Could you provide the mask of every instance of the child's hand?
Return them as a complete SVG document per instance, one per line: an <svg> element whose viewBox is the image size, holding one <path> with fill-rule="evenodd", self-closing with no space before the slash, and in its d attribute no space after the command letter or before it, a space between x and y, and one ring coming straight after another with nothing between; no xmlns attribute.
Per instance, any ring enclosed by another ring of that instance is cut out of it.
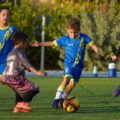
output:
<svg viewBox="0 0 120 120"><path fill-rule="evenodd" d="M118 59L116 55L113 55L112 57L112 61L116 61Z"/></svg>
<svg viewBox="0 0 120 120"><path fill-rule="evenodd" d="M106 61L105 60L104 56L103 56L99 54L98 55L97 53L96 58L102 61Z"/></svg>
<svg viewBox="0 0 120 120"><path fill-rule="evenodd" d="M48 74L44 71L38 71L37 73L38 75L42 75L46 76Z"/></svg>
<svg viewBox="0 0 120 120"><path fill-rule="evenodd" d="M35 40L33 41L29 44L29 45L33 47L38 47L39 46L39 42Z"/></svg>
<svg viewBox="0 0 120 120"><path fill-rule="evenodd" d="M97 54L96 53L96 58L100 59L102 56L103 55Z"/></svg>

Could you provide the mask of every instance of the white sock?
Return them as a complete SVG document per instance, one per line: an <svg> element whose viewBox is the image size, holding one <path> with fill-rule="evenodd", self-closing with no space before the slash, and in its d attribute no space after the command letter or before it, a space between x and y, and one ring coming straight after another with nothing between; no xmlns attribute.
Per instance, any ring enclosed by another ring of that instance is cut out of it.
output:
<svg viewBox="0 0 120 120"><path fill-rule="evenodd" d="M65 99L67 95L65 92L62 94L62 99Z"/></svg>
<svg viewBox="0 0 120 120"><path fill-rule="evenodd" d="M63 92L64 91L57 90L56 94L55 99L61 99Z"/></svg>
<svg viewBox="0 0 120 120"><path fill-rule="evenodd" d="M65 87L63 86L59 86L56 93L55 99L61 99L62 95L64 92Z"/></svg>

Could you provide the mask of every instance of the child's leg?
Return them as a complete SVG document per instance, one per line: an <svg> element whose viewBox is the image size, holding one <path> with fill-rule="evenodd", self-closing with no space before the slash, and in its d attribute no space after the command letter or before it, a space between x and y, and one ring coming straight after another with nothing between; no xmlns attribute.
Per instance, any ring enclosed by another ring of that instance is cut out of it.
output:
<svg viewBox="0 0 120 120"><path fill-rule="evenodd" d="M70 81L70 77L67 77L65 76L63 81L61 83L57 90L55 98L52 103L52 107L58 109L60 106L62 109L62 104L63 100L62 99L62 95L64 92L66 86L69 82Z"/></svg>
<svg viewBox="0 0 120 120"><path fill-rule="evenodd" d="M2 82L2 74L0 74L0 82Z"/></svg>
<svg viewBox="0 0 120 120"><path fill-rule="evenodd" d="M71 75L72 77L69 83L66 87L65 91L62 96L62 97L64 100L66 96L71 92L74 87L75 87L76 83L78 83L81 75L82 73L82 69L81 68L77 69L79 68L76 68L72 69L72 73L71 71L72 74Z"/></svg>
<svg viewBox="0 0 120 120"><path fill-rule="evenodd" d="M68 85L67 85L65 90L62 96L62 99L66 99L64 98L69 94L79 81L80 77L82 73L82 69L74 69L76 68L72 69L72 74L71 75L72 77Z"/></svg>
<svg viewBox="0 0 120 120"><path fill-rule="evenodd" d="M36 83L33 87L33 89L26 92L22 94L20 94L24 102L31 102L34 96L38 93L39 93L39 87Z"/></svg>
<svg viewBox="0 0 120 120"><path fill-rule="evenodd" d="M27 102L31 102L32 98L39 92L39 86L35 84L34 86L33 84L33 89L31 90L29 90L23 93L19 92L21 93L16 93L16 101L17 103L13 111L14 113L27 112L31 112L32 110L32 109Z"/></svg>
<svg viewBox="0 0 120 120"><path fill-rule="evenodd" d="M32 110L30 106L26 103L25 102L21 96L16 92L16 104L13 111L15 113L27 112L31 112Z"/></svg>
<svg viewBox="0 0 120 120"><path fill-rule="evenodd" d="M22 95L24 103L25 102L31 102L34 96L38 93L40 92L38 91L32 90L30 91L29 91L23 95Z"/></svg>
<svg viewBox="0 0 120 120"><path fill-rule="evenodd" d="M16 91L16 102L15 100L16 104L19 102L23 102L22 98Z"/></svg>
<svg viewBox="0 0 120 120"><path fill-rule="evenodd" d="M68 84L70 80L70 77L66 77L65 75L64 79L59 86L56 93L55 99L61 99L62 95L64 92L65 88Z"/></svg>
<svg viewBox="0 0 120 120"><path fill-rule="evenodd" d="M4 79L6 78L3 77L1 73L0 74L0 82L3 84L5 84Z"/></svg>
<svg viewBox="0 0 120 120"><path fill-rule="evenodd" d="M31 102L32 98L40 91L33 90L30 90L30 91L20 94L21 93L17 94L16 92L16 106L14 108L13 112L16 113L27 112L31 112L32 110L32 109L27 102Z"/></svg>
<svg viewBox="0 0 120 120"><path fill-rule="evenodd" d="M65 99L66 97L72 90L76 85L76 82L75 82L71 79L64 92L62 95L62 99Z"/></svg>

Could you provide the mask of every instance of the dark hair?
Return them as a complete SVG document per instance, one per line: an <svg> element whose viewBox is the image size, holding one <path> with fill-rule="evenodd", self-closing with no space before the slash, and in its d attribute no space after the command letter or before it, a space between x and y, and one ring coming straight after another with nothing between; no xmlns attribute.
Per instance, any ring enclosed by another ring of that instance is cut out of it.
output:
<svg viewBox="0 0 120 120"><path fill-rule="evenodd" d="M15 32L12 37L13 45L18 45L20 42L25 43L26 43L28 37L24 32L20 31L19 32Z"/></svg>
<svg viewBox="0 0 120 120"><path fill-rule="evenodd" d="M0 12L3 10L8 10L10 13L11 15L11 12L8 6L1 6L0 8Z"/></svg>
<svg viewBox="0 0 120 120"><path fill-rule="evenodd" d="M80 30L80 22L78 18L72 17L69 19L68 18L67 24L67 28L71 28L76 30Z"/></svg>

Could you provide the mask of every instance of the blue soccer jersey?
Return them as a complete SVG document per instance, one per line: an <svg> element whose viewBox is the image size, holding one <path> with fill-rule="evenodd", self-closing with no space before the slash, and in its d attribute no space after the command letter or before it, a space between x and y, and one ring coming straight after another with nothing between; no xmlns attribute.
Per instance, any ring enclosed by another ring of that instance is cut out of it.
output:
<svg viewBox="0 0 120 120"><path fill-rule="evenodd" d="M74 40L72 39L68 36L64 36L60 38L55 41L55 45L62 47L64 47L66 55L64 60L64 64L65 74L68 74L71 75L75 73L72 73L76 71L77 73L75 74L79 74L76 76L78 76L78 80L81 74L82 70L82 69L84 66L84 57L86 48L86 44L92 44L90 37L85 34L81 33L79 37L78 38ZM79 73L77 72L78 70L79 68Z"/></svg>
<svg viewBox="0 0 120 120"><path fill-rule="evenodd" d="M13 33L17 31L16 27L12 25L8 25L7 27L3 29L4 28L0 28L0 74L2 74L6 66L6 59L8 54L11 50L13 47L12 41L11 38L13 34Z"/></svg>

